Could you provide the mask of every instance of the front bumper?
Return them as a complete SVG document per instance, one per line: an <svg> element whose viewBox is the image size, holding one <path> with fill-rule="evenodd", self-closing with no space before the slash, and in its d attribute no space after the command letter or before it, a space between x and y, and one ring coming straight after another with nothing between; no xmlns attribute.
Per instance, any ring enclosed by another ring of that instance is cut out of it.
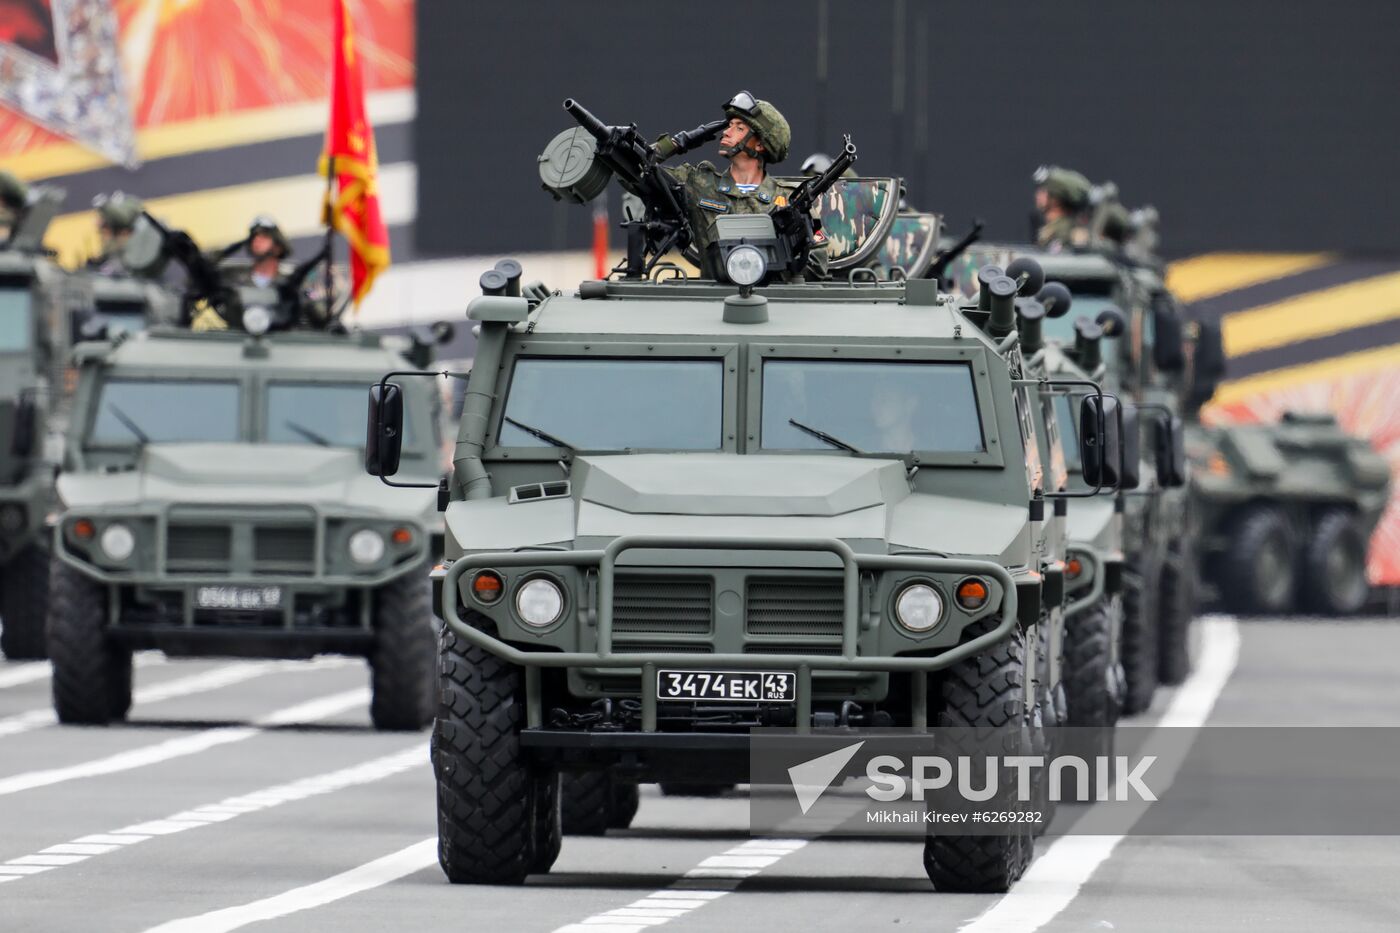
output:
<svg viewBox="0 0 1400 933"><path fill-rule="evenodd" d="M751 670L791 669L796 672L795 721L799 731L811 730L812 678L813 671L924 672L942 670L1003 640L1017 624L1017 584L1005 568L990 561L920 556L858 554L842 540L826 538L718 538L698 539L669 536L627 535L616 538L602 550L478 553L455 560L442 576L442 612L446 625L462 639L526 669L527 725L539 729L543 721L539 674L541 668L602 668L640 670L643 685L654 684L658 667ZM823 552L836 555L842 564L843 604L840 654L710 653L702 654L660 651L613 651L613 590L619 554L636 549L728 551ZM995 580L1002 590L997 625L993 630L934 654L914 656L872 656L859 654L860 578L862 571L906 571L981 575ZM480 568L587 567L597 570L596 651L527 651L469 624L460 615L458 597L463 575ZM644 688L641 693L641 732L657 733L657 691ZM916 726L927 723L927 679L913 678L918 687L911 698L911 720Z"/></svg>

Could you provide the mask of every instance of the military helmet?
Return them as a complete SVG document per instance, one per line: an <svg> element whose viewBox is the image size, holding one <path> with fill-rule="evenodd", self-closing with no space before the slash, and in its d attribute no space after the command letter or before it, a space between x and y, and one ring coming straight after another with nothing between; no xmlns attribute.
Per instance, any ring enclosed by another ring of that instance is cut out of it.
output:
<svg viewBox="0 0 1400 933"><path fill-rule="evenodd" d="M727 102L723 109L726 116L743 120L750 128L764 148L764 161L768 163L779 163L787 157L791 140L790 125L773 104L756 98L747 91L741 91Z"/></svg>
<svg viewBox="0 0 1400 933"><path fill-rule="evenodd" d="M818 152L810 155L801 166L801 173L805 176L812 176L819 175L827 170L834 161L830 156L824 153Z"/></svg>
<svg viewBox="0 0 1400 933"><path fill-rule="evenodd" d="M6 219L13 218L26 206L28 190L24 182L7 170L0 169L0 218Z"/></svg>
<svg viewBox="0 0 1400 933"><path fill-rule="evenodd" d="M290 243L281 230L275 219L268 215L258 215L251 221L249 229L249 235L250 245L252 237L259 233L264 233L271 237L276 247L280 250L281 258L288 256L293 252Z"/></svg>
<svg viewBox="0 0 1400 933"><path fill-rule="evenodd" d="M1073 170L1055 166L1040 166L1033 175L1036 187L1045 189L1047 195L1071 210L1081 210L1088 206L1093 187L1085 176Z"/></svg>
<svg viewBox="0 0 1400 933"><path fill-rule="evenodd" d="M1125 242L1132 231L1132 221L1128 210L1120 204L1112 203L1105 208L1101 228L1104 237L1121 244Z"/></svg>
<svg viewBox="0 0 1400 933"><path fill-rule="evenodd" d="M100 194L93 199L93 207L97 210L101 224L115 232L128 231L134 228L135 224L143 209L143 202L136 196L117 191L110 195Z"/></svg>

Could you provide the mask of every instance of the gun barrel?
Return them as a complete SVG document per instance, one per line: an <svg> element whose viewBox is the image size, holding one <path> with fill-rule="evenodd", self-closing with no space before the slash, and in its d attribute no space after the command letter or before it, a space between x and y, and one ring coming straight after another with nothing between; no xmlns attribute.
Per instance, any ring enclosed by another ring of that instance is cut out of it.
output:
<svg viewBox="0 0 1400 933"><path fill-rule="evenodd" d="M608 137L608 127L576 100L569 98L564 101L563 108L572 117L591 135L601 143Z"/></svg>

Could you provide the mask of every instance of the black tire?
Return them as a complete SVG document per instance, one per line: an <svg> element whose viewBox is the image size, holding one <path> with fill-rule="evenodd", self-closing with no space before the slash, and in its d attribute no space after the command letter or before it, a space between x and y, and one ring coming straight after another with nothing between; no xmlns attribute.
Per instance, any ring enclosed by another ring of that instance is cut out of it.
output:
<svg viewBox="0 0 1400 933"><path fill-rule="evenodd" d="M371 719L376 729L383 731L416 731L428 726L433 721L435 634L431 604L431 586L425 575L415 571L382 586L374 594L374 640L368 660L372 673Z"/></svg>
<svg viewBox="0 0 1400 933"><path fill-rule="evenodd" d="M1220 590L1230 611L1242 614L1280 615L1293 612L1296 584L1297 550L1292 529L1285 515L1272 506L1257 506L1239 515L1227 552L1221 564Z"/></svg>
<svg viewBox="0 0 1400 933"><path fill-rule="evenodd" d="M625 829L629 828L639 809L640 803L639 787L636 781L622 779L614 777L612 784L612 799L609 824L610 829Z"/></svg>
<svg viewBox="0 0 1400 933"><path fill-rule="evenodd" d="M1026 726L1025 697L1027 675L1024 634L1018 627L1000 643L949 668L939 677L939 709L936 722L939 727L989 727L1014 730ZM1023 832L1012 836L969 836L941 835L926 837L923 860L926 873L937 890L944 891L988 893L1005 892L1024 873L1034 845L1029 833ZM989 630L996 620L981 624L974 634Z"/></svg>
<svg viewBox="0 0 1400 933"><path fill-rule="evenodd" d="M131 652L111 642L105 631L106 588L63 562L54 559L51 565L51 595L47 628L47 645L53 668L52 685L54 708L60 722L67 724L102 725L124 718L131 705Z"/></svg>
<svg viewBox="0 0 1400 933"><path fill-rule="evenodd" d="M1115 630L1121 627L1121 605L1117 597L1108 597L1069 618L1066 628L1064 681L1066 685L1068 708L1066 724L1073 729L1073 743L1080 747L1062 749L1064 753L1092 759L1098 756L1112 756L1115 745L1115 729L1121 710L1122 679L1114 653ZM1097 770L1090 772L1089 800L1098 797Z"/></svg>
<svg viewBox="0 0 1400 933"><path fill-rule="evenodd" d="M1123 715L1135 715L1149 710L1158 684L1158 648L1159 638L1154 604L1158 595L1160 573L1157 567L1128 564L1123 571L1121 660L1126 680L1126 686L1121 711Z"/></svg>
<svg viewBox="0 0 1400 933"><path fill-rule="evenodd" d="M1329 510L1321 515L1314 526L1313 535L1304 548L1300 593L1304 607L1313 612L1328 615L1354 615L1366 605L1370 590L1366 574L1367 540L1356 520L1350 513L1340 510Z"/></svg>
<svg viewBox="0 0 1400 933"><path fill-rule="evenodd" d="M562 848L561 799L560 776L556 773L535 777L535 822L534 831L535 849L530 873L540 874L548 872L556 861Z"/></svg>
<svg viewBox="0 0 1400 933"><path fill-rule="evenodd" d="M564 835L603 835L611 824L613 793L613 779L607 771L586 771L577 773L566 773L562 776L561 797L562 828Z"/></svg>
<svg viewBox="0 0 1400 933"><path fill-rule="evenodd" d="M1188 541L1184 540L1179 547L1172 548L1163 567L1159 587L1158 613L1159 617L1158 676L1160 684L1175 686L1183 683L1190 673L1189 629L1196 610L1196 579L1195 554Z"/></svg>
<svg viewBox="0 0 1400 933"><path fill-rule="evenodd" d="M731 783L725 784L704 784L677 782L660 782L659 788L663 796L692 797L710 798L722 796L733 791L737 785Z"/></svg>
<svg viewBox="0 0 1400 933"><path fill-rule="evenodd" d="M3 570L4 580L0 592L0 652L9 660L41 660L48 657L45 632L48 610L50 559L48 552L36 542L18 551Z"/></svg>
<svg viewBox="0 0 1400 933"><path fill-rule="evenodd" d="M548 799L556 775L532 768L519 742L525 716L520 670L444 629L439 654L439 707L430 747L436 783L439 862L447 879L454 884L518 884L554 859L549 851L553 806Z"/></svg>

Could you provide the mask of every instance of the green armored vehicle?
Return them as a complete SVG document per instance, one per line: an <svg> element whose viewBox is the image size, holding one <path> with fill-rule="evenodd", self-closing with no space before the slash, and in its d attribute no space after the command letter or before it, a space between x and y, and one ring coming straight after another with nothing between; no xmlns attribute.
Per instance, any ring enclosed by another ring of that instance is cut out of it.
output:
<svg viewBox="0 0 1400 933"><path fill-rule="evenodd" d="M131 701L131 650L145 648L176 655L305 658L324 652L366 657L372 671L371 719L381 729L419 729L431 719L434 630L427 570L441 548L436 492L415 488L386 491L363 474L363 387L386 371L420 366L424 347L368 335L296 327L290 310L259 289L230 287L203 304L225 327L204 332L161 327L77 345L77 387L57 490L62 511L55 533L48 637L56 713L66 723L104 723L125 716ZM442 465L438 393L421 379L410 387L413 415L403 427L403 469L407 475L434 487Z"/></svg>
<svg viewBox="0 0 1400 933"><path fill-rule="evenodd" d="M1366 565L1368 543L1389 500L1390 472L1386 460L1363 439L1346 434L1330 413L1289 412L1276 424L1206 426L1193 416L1189 430L1192 510L1201 528L1200 575L1209 596L1235 613L1275 615L1300 612L1330 615L1354 615L1365 606L1369 593ZM1192 370L1191 415L1211 397L1224 368L1217 327L1198 324Z"/></svg>
<svg viewBox="0 0 1400 933"><path fill-rule="evenodd" d="M711 249L725 280L654 280L634 273L656 254L636 243L624 279L585 283L568 295L487 276L467 315L481 327L449 483L445 567L434 579L444 625L438 666L440 703L432 740L442 869L454 883L515 883L551 867L560 849L560 773L607 771L627 781L731 783L749 781L750 728L780 725L804 734L847 726L1037 726L1037 629L1049 588L1038 551L1046 505L1029 460L1036 443L1015 391L1023 372L1014 334L1016 283L1002 275L987 309L962 309L930 279L896 283L788 282L805 269L811 241L796 217L775 213L718 218ZM1004 890L1020 876L1032 852L1029 830L1002 836L935 836L926 842L924 867L941 890ZM367 468L393 476L407 378L373 386ZM1084 456L1116 480L1116 405L1108 397L1086 403ZM598 127L600 158L625 146L639 155L633 175L660 184L635 128Z"/></svg>
<svg viewBox="0 0 1400 933"><path fill-rule="evenodd" d="M64 340L54 329L62 314L66 275L42 247L43 233L64 199L61 190L34 190L0 248L0 653L12 660L44 658L45 652L44 623L48 598L47 571L49 560L45 519L52 507L54 462L45 442L54 429L63 390Z"/></svg>

